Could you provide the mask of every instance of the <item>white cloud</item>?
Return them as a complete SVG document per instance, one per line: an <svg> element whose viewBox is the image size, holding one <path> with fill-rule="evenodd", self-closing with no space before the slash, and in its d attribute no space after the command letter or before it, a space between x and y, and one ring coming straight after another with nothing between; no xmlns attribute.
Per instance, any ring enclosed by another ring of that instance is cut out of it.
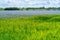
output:
<svg viewBox="0 0 60 40"><path fill-rule="evenodd" d="M12 7L10 6L22 7L39 7L43 6L48 7L54 7L52 6L57 7L59 7L60 6L59 2L60 4L60 0L0 0L0 7L10 7L8 6Z"/></svg>

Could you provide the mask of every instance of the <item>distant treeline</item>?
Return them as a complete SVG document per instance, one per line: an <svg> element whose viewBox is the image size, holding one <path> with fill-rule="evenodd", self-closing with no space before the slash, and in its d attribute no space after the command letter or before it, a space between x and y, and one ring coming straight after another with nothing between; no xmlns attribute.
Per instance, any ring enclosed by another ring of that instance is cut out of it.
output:
<svg viewBox="0 0 60 40"><path fill-rule="evenodd" d="M60 7L56 8L54 7L44 8L46 7L35 8L31 7L25 8L20 8L14 7L11 7L7 8L0 8L0 10L60 10Z"/></svg>

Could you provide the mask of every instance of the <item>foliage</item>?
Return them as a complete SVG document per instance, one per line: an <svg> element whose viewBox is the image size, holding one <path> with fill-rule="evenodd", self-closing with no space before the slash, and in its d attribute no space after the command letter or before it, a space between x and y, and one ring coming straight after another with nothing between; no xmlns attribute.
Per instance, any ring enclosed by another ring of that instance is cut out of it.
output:
<svg viewBox="0 0 60 40"><path fill-rule="evenodd" d="M4 10L4 8L0 8L0 10Z"/></svg>
<svg viewBox="0 0 60 40"><path fill-rule="evenodd" d="M46 8L44 7L37 8L31 7L24 8L23 6L23 8L13 7L9 7L7 8L0 8L0 10L60 10L60 7L57 8L53 7Z"/></svg>
<svg viewBox="0 0 60 40"><path fill-rule="evenodd" d="M8 8L3 9L5 10L18 10L20 9L15 7L12 7Z"/></svg>

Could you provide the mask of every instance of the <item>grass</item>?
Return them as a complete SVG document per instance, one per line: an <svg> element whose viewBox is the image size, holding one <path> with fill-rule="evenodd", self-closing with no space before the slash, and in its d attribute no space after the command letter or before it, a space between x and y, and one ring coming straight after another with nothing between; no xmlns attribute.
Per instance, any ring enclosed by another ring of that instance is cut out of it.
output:
<svg viewBox="0 0 60 40"><path fill-rule="evenodd" d="M37 16L33 16L25 17L26 16L22 17L8 18L0 18L0 40L60 40L60 15L35 15Z"/></svg>

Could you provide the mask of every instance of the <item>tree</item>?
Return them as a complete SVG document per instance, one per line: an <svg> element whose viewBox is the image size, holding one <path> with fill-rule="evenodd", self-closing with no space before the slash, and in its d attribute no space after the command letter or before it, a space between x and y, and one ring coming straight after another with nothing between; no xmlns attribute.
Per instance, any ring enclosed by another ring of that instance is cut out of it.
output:
<svg viewBox="0 0 60 40"><path fill-rule="evenodd" d="M13 7L8 7L10 8L6 8L3 10L21 10L19 8Z"/></svg>

